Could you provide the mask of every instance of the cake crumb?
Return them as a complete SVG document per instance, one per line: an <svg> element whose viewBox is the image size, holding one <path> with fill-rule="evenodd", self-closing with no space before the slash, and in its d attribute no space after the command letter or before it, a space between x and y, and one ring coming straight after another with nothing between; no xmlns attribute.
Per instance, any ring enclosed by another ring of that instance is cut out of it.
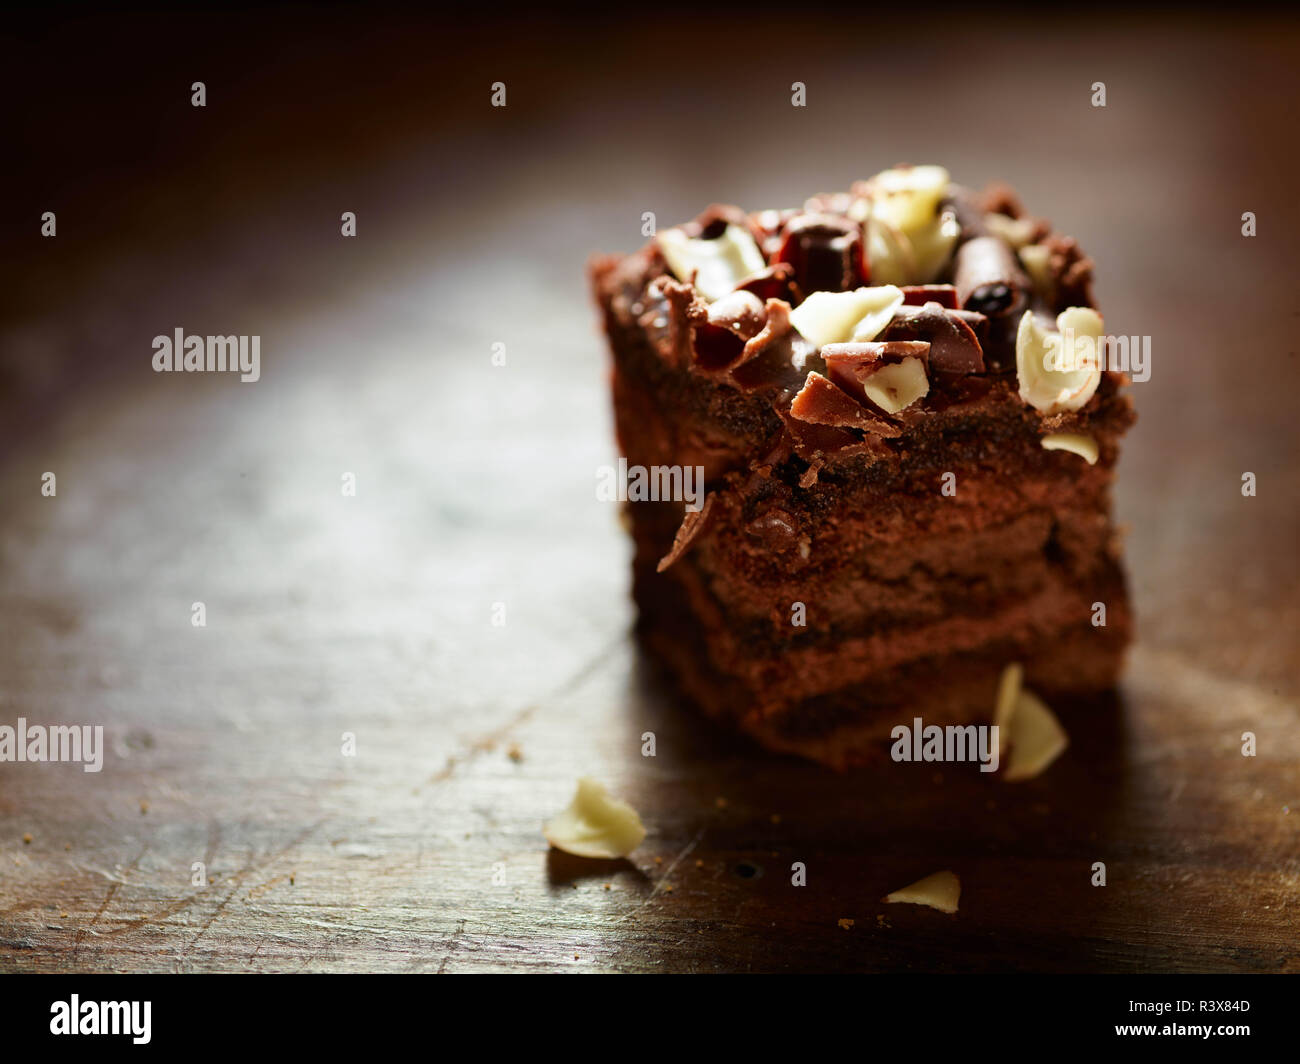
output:
<svg viewBox="0 0 1300 1064"><path fill-rule="evenodd" d="M610 883L605 883L603 888L606 892L611 891L612 887Z"/></svg>
<svg viewBox="0 0 1300 1064"><path fill-rule="evenodd" d="M663 886L664 892L669 894L673 892L674 888L672 884L668 883Z"/></svg>
<svg viewBox="0 0 1300 1064"><path fill-rule="evenodd" d="M663 856L655 856L654 861L656 865L663 865Z"/></svg>
<svg viewBox="0 0 1300 1064"><path fill-rule="evenodd" d="M25 833L22 838L23 844L30 844L33 840L33 835L30 833Z"/></svg>
<svg viewBox="0 0 1300 1064"><path fill-rule="evenodd" d="M695 863L695 868L704 868L704 859L697 859Z"/></svg>
<svg viewBox="0 0 1300 1064"><path fill-rule="evenodd" d="M855 924L855 920L848 918L840 918L838 921L838 925L841 929L850 930Z"/></svg>
<svg viewBox="0 0 1300 1064"><path fill-rule="evenodd" d="M139 807L141 815L147 814L150 806L148 800L144 799L139 799Z"/></svg>
<svg viewBox="0 0 1300 1064"><path fill-rule="evenodd" d="M726 798L720 796L715 799L716 808L720 809L725 809L728 803Z"/></svg>
<svg viewBox="0 0 1300 1064"><path fill-rule="evenodd" d="M523 760L523 751L517 743L511 743L506 752L509 759L517 764Z"/></svg>
<svg viewBox="0 0 1300 1064"><path fill-rule="evenodd" d="M779 825L782 819L780 813L773 813L770 818L770 822L774 825Z"/></svg>

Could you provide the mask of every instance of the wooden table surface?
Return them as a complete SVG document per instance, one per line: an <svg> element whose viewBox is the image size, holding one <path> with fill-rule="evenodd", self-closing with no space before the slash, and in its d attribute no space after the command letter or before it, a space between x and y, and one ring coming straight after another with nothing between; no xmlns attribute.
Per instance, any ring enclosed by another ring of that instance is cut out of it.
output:
<svg viewBox="0 0 1300 1064"><path fill-rule="evenodd" d="M776 23L704 21L686 46L663 25L542 23L462 29L450 59L431 24L355 22L335 11L302 24L146 16L9 30L24 92L6 201L0 385L0 722L103 724L108 752L100 774L72 764L0 764L0 971L1300 971L1300 800L1297 359L1296 24L1239 18L1233 24L1051 23L1002 31L936 18L907 50L892 44L906 24L815 22L794 55ZM903 160L941 162L970 185L1004 176L1092 253L1110 330L1152 336L1152 378L1133 387L1141 419L1127 441L1117 495L1140 631L1122 689L1101 703L1061 707L1072 748L1043 778L1013 786L963 767L892 764L844 776L757 750L697 720L630 639L629 550L614 507L595 499L595 467L614 461L604 350L582 276L588 253L637 247L642 210L671 225L714 200L781 206ZM539 829L589 774L638 808L649 835L629 861L591 862L549 851ZM152 337L174 330L261 335L261 381L151 372ZM962 877L959 913L881 904L882 894L944 867ZM39 237L43 210L58 213L57 237ZM790 107L792 81L807 82L808 107ZM356 239L338 233L343 210L358 213ZM189 106L190 83L203 79L209 106ZM1089 106L1093 81L1107 82L1107 108ZM495 80L509 87L505 110L488 106ZM1241 212L1257 212L1258 236L1241 236ZM643 732L656 732L657 757L640 756ZM807 864L807 887L790 885L794 861Z"/></svg>

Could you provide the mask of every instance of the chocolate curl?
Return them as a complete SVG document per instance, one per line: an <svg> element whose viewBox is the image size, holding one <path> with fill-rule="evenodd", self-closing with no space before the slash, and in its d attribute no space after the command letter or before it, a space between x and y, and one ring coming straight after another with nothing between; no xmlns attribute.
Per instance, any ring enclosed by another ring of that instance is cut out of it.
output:
<svg viewBox="0 0 1300 1064"><path fill-rule="evenodd" d="M901 306L877 338L883 341L926 341L929 345L929 365L941 373L959 375L978 374L985 370L982 346L977 331L988 323L984 315L946 309L935 301L918 308L906 305Z"/></svg>
<svg viewBox="0 0 1300 1064"><path fill-rule="evenodd" d="M817 372L810 372L804 386L793 400L790 411L793 417L808 423L836 428L856 428L881 437L898 437L901 433L901 428L869 412L843 390Z"/></svg>
<svg viewBox="0 0 1300 1064"><path fill-rule="evenodd" d="M954 281L961 308L993 317L1011 315L1018 317L1027 305L1031 289L1029 280L1021 268L1013 249L1002 239L992 236L982 236L969 240L958 247L955 258Z"/></svg>
<svg viewBox="0 0 1300 1064"><path fill-rule="evenodd" d="M703 530L712 512L715 496L709 493L700 511L687 511L678 529L669 552L657 564L657 572L664 572L688 551Z"/></svg>
<svg viewBox="0 0 1300 1064"><path fill-rule="evenodd" d="M842 292L866 285L870 270L865 258L861 226L856 222L838 215L807 213L793 218L786 224L781 244L774 261L793 265L798 286L805 294L817 291Z"/></svg>
<svg viewBox="0 0 1300 1064"><path fill-rule="evenodd" d="M766 320L762 330L746 343L740 359L729 367L727 374L729 382L742 391L748 392L768 389L793 393L802 385L803 374L793 366L795 344L804 342L789 321L790 306L781 300L771 299L765 304Z"/></svg>
<svg viewBox="0 0 1300 1064"><path fill-rule="evenodd" d="M827 375L832 382L864 405L870 401L867 397L863 382L885 364L901 361L906 358L918 358L928 364L930 346L928 342L899 341L829 344L822 347L821 354L827 368Z"/></svg>

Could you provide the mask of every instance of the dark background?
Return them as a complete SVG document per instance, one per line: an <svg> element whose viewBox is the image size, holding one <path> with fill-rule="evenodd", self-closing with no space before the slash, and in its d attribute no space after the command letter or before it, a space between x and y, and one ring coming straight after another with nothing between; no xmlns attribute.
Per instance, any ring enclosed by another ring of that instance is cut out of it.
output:
<svg viewBox="0 0 1300 1064"><path fill-rule="evenodd" d="M5 161L0 274L0 721L104 723L111 753L99 776L70 765L0 765L0 970L472 969L763 970L1295 970L1300 877L1297 697L1296 121L1300 25L1284 15L980 12L755 9L705 14L656 5L618 14L547 17L495 9L493 21L347 8L19 15L4 33ZM627 548L613 508L594 500L594 467L614 460L602 344L582 272L589 253L637 247L643 210L672 225L713 201L784 207L901 161L940 163L970 186L1002 178L1092 254L1109 331L1152 336L1152 378L1133 389L1141 420L1128 439L1117 494L1140 630L1123 690L1105 704L1062 708L1074 745L1045 777L1019 786L906 764L843 777L763 753L703 726L662 684L628 638ZM637 806L650 834L630 863L595 867L548 852L538 829L589 773ZM152 337L175 329L262 336L262 381L151 372ZM877 903L885 892L946 866L966 887L958 916ZM788 886L794 860L809 864L809 887ZM507 82L508 107L489 107L492 81ZM357 734L359 757L339 757L341 732ZM1107 862L1109 886L1088 886L1092 862ZM358 213L358 237L339 236L342 211ZM58 237L39 236L43 210L57 211ZM1258 734L1259 757L1240 757L1242 731ZM211 885L190 887L191 862L204 861ZM58 473L58 497L40 496L42 472ZM653 762L638 752L646 729L660 739ZM207 83L207 108L189 106L194 80ZM357 498L339 496L342 472L357 474ZM807 108L789 105L794 80L807 83ZM1106 82L1108 107L1090 106L1092 82ZM1242 472L1258 475L1258 497L1241 497ZM1245 210L1258 213L1258 237L1240 235ZM191 627L190 603L202 600L209 625ZM506 627L489 625L494 602L507 603Z"/></svg>

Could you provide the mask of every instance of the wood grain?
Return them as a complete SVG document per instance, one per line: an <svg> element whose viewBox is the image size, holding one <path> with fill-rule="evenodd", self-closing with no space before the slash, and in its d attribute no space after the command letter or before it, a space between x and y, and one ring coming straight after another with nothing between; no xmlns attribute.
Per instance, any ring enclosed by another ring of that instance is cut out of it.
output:
<svg viewBox="0 0 1300 1064"><path fill-rule="evenodd" d="M1103 28L1051 23L1019 35L978 34L981 78L956 80L970 27L943 26L926 56L845 53L853 27L821 27L785 65L700 70L660 26L534 24L523 37L474 28L454 64L427 58L428 26L398 23L353 36L324 15L312 47L290 48L291 28L265 25L257 53L281 62L231 64L222 28L161 20L78 23L51 72L20 59L17 75L58 79L108 36L128 51L93 102L55 95L19 131L13 212L28 219L6 248L0 440L0 721L104 724L110 753L98 775L74 765L0 764L0 971L1300 971L1300 730L1297 726L1297 477L1294 145L1261 131L1289 128L1300 44L1294 23ZM595 500L595 467L614 460L602 346L581 273L589 252L636 247L644 209L669 223L723 198L754 206L791 202L904 159L941 161L969 184L1006 176L1097 258L1099 296L1113 330L1153 336L1153 376L1133 389L1142 419L1127 442L1118 497L1140 630L1122 691L1100 702L1060 707L1073 745L1045 777L1015 786L960 768L892 764L844 776L758 751L696 719L634 645L627 549L614 508ZM588 862L547 850L540 822L568 802L578 775L597 776L640 810L650 834L628 862ZM262 335L260 382L151 372L151 337L174 329ZM959 914L881 904L883 894L943 867L962 876ZM204 114L186 107L192 62L169 51L151 68L146 43L197 41L213 102ZM487 85L503 77L511 88L505 114L490 111ZM30 218L58 209L59 237L42 242ZM776 29L758 20L734 31L755 47ZM807 80L809 108L789 107L789 82ZM358 238L338 236L340 211L358 212ZM1089 107L1089 85L1108 80L1108 108ZM1259 236L1240 236L1244 210L1258 212ZM58 473L58 497L41 497L42 472ZM1258 496L1241 496L1242 472L1257 473ZM790 886L793 862L806 862L808 886ZM192 602L206 603L207 627L190 625ZM656 733L657 757L640 756L643 732ZM1257 735L1258 757L1240 755L1244 731ZM1107 886L1089 885L1095 861L1106 862Z"/></svg>

